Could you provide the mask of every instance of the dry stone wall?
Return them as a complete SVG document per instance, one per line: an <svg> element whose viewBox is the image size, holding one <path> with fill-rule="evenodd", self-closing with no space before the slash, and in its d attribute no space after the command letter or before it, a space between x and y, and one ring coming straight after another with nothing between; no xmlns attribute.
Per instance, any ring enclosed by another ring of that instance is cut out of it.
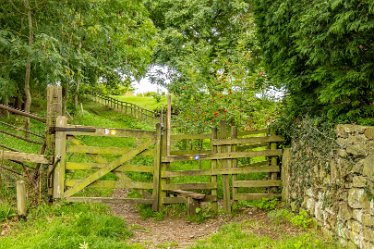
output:
<svg viewBox="0 0 374 249"><path fill-rule="evenodd" d="M321 133L318 140L312 136L300 136L292 141L291 156L288 171L289 185L288 190L289 194L288 201L296 212L300 208L307 210L324 230L334 236L345 246L352 248L374 249L374 127L351 125L337 125L336 130L336 137L325 136Z"/></svg>

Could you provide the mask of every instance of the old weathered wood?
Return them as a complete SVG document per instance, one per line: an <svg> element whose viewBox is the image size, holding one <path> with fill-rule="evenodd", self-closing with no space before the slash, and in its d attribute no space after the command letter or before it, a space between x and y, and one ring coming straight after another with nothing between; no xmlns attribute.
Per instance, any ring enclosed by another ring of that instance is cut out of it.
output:
<svg viewBox="0 0 374 249"><path fill-rule="evenodd" d="M25 218L26 216L26 193L25 182L22 180L18 180L16 183L17 201L17 212L19 217L21 218Z"/></svg>
<svg viewBox="0 0 374 249"><path fill-rule="evenodd" d="M70 162L66 162L66 169L69 170L83 170L100 169L104 168L109 164L107 163L86 163ZM152 173L154 170L154 168L150 166L138 165L124 165L112 171L115 172L137 172Z"/></svg>
<svg viewBox="0 0 374 249"><path fill-rule="evenodd" d="M154 131L135 130L123 129L100 128L96 128L96 132L90 132L70 131L65 133L68 135L72 135L76 136L80 135L93 136L114 137L121 137L128 138L133 137L150 138L154 138L156 134L155 133ZM70 124L68 127L72 127Z"/></svg>
<svg viewBox="0 0 374 249"><path fill-rule="evenodd" d="M65 186L64 181L65 183L65 176L66 154L66 133L64 132L57 132L55 135L55 150L54 157L55 167L51 169L53 169L54 170L53 175L53 197L56 198L62 198L64 192ZM58 116L56 120L56 126L63 127L67 126L67 117L63 116Z"/></svg>
<svg viewBox="0 0 374 249"><path fill-rule="evenodd" d="M190 155L206 155L214 153L211 151L213 150L179 150L177 151L171 151L170 154L173 155L187 155L185 154Z"/></svg>
<svg viewBox="0 0 374 249"><path fill-rule="evenodd" d="M278 161L278 158L274 156L270 158L271 162L271 166L277 166L278 164L277 159ZM276 180L278 178L278 174L273 172L273 173L270 174L270 179L272 180ZM277 149L277 143L274 142L270 144L270 149L275 150ZM269 190L272 192L276 192L277 190L277 188L270 188Z"/></svg>
<svg viewBox="0 0 374 249"><path fill-rule="evenodd" d="M163 186L162 187L163 190L195 190L212 189L216 189L217 187L217 183L213 183L209 182L211 183L170 183Z"/></svg>
<svg viewBox="0 0 374 249"><path fill-rule="evenodd" d="M173 192L185 197L190 197L197 200L203 200L206 196L205 194L188 191L182 190L170 190Z"/></svg>
<svg viewBox="0 0 374 249"><path fill-rule="evenodd" d="M131 148L109 147L90 146L84 145L71 145L67 148L67 152L70 153L97 154L101 154L120 155L125 154L131 151L133 149Z"/></svg>
<svg viewBox="0 0 374 249"><path fill-rule="evenodd" d="M235 173L233 176L232 174L232 179L233 185L232 192L233 200L237 192L237 187L236 189L235 183L237 180L237 176ZM238 131L236 126L232 126L234 127L231 127L231 139L237 139L237 135ZM236 168L238 163L237 160L238 159L232 159L231 162L231 166L232 168ZM235 152L237 150L237 146L236 145L232 145L229 147L229 151L231 152Z"/></svg>
<svg viewBox="0 0 374 249"><path fill-rule="evenodd" d="M116 168L117 168L127 161L131 160L134 157L140 153L148 148L153 142L153 140L147 140L147 141L138 146L137 148L130 152L124 155L118 159L108 164L108 166L99 170L86 178L78 184L73 187L65 192L64 197L69 197L80 191L87 186L93 182L99 179Z"/></svg>
<svg viewBox="0 0 374 249"><path fill-rule="evenodd" d="M282 169L281 173L282 183L283 188L282 189L282 200L286 202L289 198L289 193L288 189L289 183L289 164L291 157L291 152L289 148L285 148L284 151L282 158Z"/></svg>
<svg viewBox="0 0 374 249"><path fill-rule="evenodd" d="M172 134L171 136L171 140L183 140L185 139L190 140L207 139L211 139L212 134Z"/></svg>
<svg viewBox="0 0 374 249"><path fill-rule="evenodd" d="M262 173L273 172L280 172L280 166L271 167L267 166L256 166L254 167L248 167L228 168L226 169L222 168L203 170L191 170L169 171L162 171L161 176L162 177L168 177L168 178L172 177L191 176L207 176L236 174Z"/></svg>
<svg viewBox="0 0 374 249"><path fill-rule="evenodd" d="M280 148L276 150L267 150L259 151L237 152L221 152L208 154L194 155L171 155L167 157L162 157L162 161L165 162L176 162L180 161L201 160L211 160L228 159L241 158L254 157L269 156L267 157L274 156L281 156L283 152Z"/></svg>
<svg viewBox="0 0 374 249"><path fill-rule="evenodd" d="M162 202L165 204L176 204L183 203L187 204L187 198L179 196L175 196L173 197L163 197ZM202 200L199 201L201 202L217 202L217 198L216 196L206 195L204 199Z"/></svg>
<svg viewBox="0 0 374 249"><path fill-rule="evenodd" d="M204 199L205 199L206 195L204 194L189 191L181 190L173 190L172 192L177 194L180 195L186 199L187 207L187 214L190 215L195 215L196 213L196 207L197 209L200 205L200 201Z"/></svg>
<svg viewBox="0 0 374 249"><path fill-rule="evenodd" d="M222 181L223 199L223 203L224 209L226 213L230 213L231 211L231 204L230 183L230 178L229 180L230 175L226 174L222 174ZM220 127L218 135L218 139L226 139L227 135L227 129L226 122L222 121L220 123ZM222 154L229 153L230 153L227 146L222 145L218 147L218 151L222 153ZM220 160L223 169L228 169L229 167L229 161L227 160Z"/></svg>
<svg viewBox="0 0 374 249"><path fill-rule="evenodd" d="M155 145L156 147L154 161L153 182L153 192L152 194L153 198L152 209L157 212L160 208L160 197L161 185L160 187L161 179L161 165L162 135L162 126L159 122L157 125L156 123L156 141Z"/></svg>
<svg viewBox="0 0 374 249"><path fill-rule="evenodd" d="M279 136L273 135L271 136L256 137L244 138L238 138L220 139L216 139L212 140L212 144L215 145L239 145L237 144L244 145L260 145L264 143L277 142L283 142L284 140L285 139Z"/></svg>
<svg viewBox="0 0 374 249"><path fill-rule="evenodd" d="M28 162L32 163L49 164L50 162L44 155L25 153L20 152L8 151L0 150L0 160L13 160L19 162Z"/></svg>
<svg viewBox="0 0 374 249"><path fill-rule="evenodd" d="M11 128L15 130L21 131L25 133L30 134L43 139L46 137L44 136L28 130L26 130L22 128L9 124L5 122L0 121L0 124L4 125Z"/></svg>
<svg viewBox="0 0 374 249"><path fill-rule="evenodd" d="M242 180L238 181L234 181L233 183L233 187L243 187L247 188L256 187L269 187L280 186L282 185L282 181L280 180Z"/></svg>
<svg viewBox="0 0 374 249"><path fill-rule="evenodd" d="M7 106L3 104L0 104L0 109L1 109L14 113L14 114L30 118L44 123L46 122L46 119L42 117L40 117L34 114L20 110Z"/></svg>
<svg viewBox="0 0 374 249"><path fill-rule="evenodd" d="M166 125L166 155L168 156L170 155L171 147L171 94L168 94L167 101L167 108Z"/></svg>
<svg viewBox="0 0 374 249"><path fill-rule="evenodd" d="M98 180L88 185L89 187L98 188L119 189L126 189L124 188L131 189L153 189L153 184L150 182L138 182L126 180ZM65 182L65 186L68 187L74 187L75 185L79 185L84 180L72 179L67 179Z"/></svg>
<svg viewBox="0 0 374 249"><path fill-rule="evenodd" d="M211 139L217 139L218 133L217 127L212 129ZM217 175L212 175L210 179L211 184L214 184L216 187L217 185L217 179L218 179ZM217 169L217 160L211 160L211 170L213 170ZM217 147L216 145L212 145L211 143L212 149L212 154L214 154L218 152ZM218 204L217 202L213 202L212 205L213 210L217 211L218 209ZM211 190L211 195L217 197L217 186L216 188Z"/></svg>
<svg viewBox="0 0 374 249"><path fill-rule="evenodd" d="M144 204L152 204L153 200L154 199L138 198L124 198L104 197L69 197L65 199L67 200L65 201L74 202L94 203L98 202L107 203L125 203Z"/></svg>
<svg viewBox="0 0 374 249"><path fill-rule="evenodd" d="M13 134L13 133L1 130L0 129L0 133L16 138L20 140L22 140L29 143L38 144L42 145L43 143L44 142L32 140L28 138L23 137L16 134Z"/></svg>

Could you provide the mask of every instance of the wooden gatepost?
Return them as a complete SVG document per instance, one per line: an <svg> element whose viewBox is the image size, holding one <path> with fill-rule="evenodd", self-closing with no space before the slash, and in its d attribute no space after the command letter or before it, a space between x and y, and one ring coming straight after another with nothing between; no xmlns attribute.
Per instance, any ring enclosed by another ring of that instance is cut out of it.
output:
<svg viewBox="0 0 374 249"><path fill-rule="evenodd" d="M46 121L47 129L48 130L46 139L47 141L47 151L53 155L53 159L50 164L48 168L47 180L48 184L48 196L54 196L53 189L53 179L54 179L53 175L59 159L55 152L56 142L55 144L56 139L54 131L54 127L56 127L56 121L58 117L62 115L62 87L54 85L49 85L47 89L47 117Z"/></svg>

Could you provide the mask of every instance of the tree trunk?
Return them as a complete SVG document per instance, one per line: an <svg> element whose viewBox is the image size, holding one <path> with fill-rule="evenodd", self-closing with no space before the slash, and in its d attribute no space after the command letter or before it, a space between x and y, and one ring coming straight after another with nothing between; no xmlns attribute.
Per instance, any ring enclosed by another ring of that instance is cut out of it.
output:
<svg viewBox="0 0 374 249"><path fill-rule="evenodd" d="M31 69L31 55L28 55L26 66L25 79L24 89L25 95L25 110L26 112L30 112L32 100L31 93L30 85ZM24 1L27 12L28 18L28 29L29 27L28 44L30 48L33 44L33 32L32 15L32 11L31 9L29 0ZM25 124L25 130L28 131L29 129L30 123L30 119L26 117ZM28 134L26 131L25 135L28 136Z"/></svg>
<svg viewBox="0 0 374 249"><path fill-rule="evenodd" d="M77 110L79 107L79 94L81 82L81 74L82 76L81 69L81 65L79 61L77 73L77 77L76 88L74 98L75 109ZM81 53L82 42L80 41L79 40L78 51L79 56Z"/></svg>
<svg viewBox="0 0 374 249"><path fill-rule="evenodd" d="M65 115L67 111L68 94L68 81L62 80L61 86L62 88L62 115Z"/></svg>

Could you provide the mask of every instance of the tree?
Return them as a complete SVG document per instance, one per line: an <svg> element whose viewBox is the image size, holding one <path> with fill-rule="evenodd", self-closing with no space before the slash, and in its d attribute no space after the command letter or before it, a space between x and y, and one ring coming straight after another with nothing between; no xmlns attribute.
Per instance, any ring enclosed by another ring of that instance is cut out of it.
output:
<svg viewBox="0 0 374 249"><path fill-rule="evenodd" d="M255 93L258 88L257 81L259 68L258 63L258 46L255 34L254 24L249 1L242 0L228 1L221 0L203 1L162 0L160 1L148 1L146 5L151 13L151 18L160 31L160 41L155 52L154 63L168 66L171 77L171 82L168 88L176 97L176 104L179 110L179 115L185 124L202 127L213 126L220 120L224 119L234 124L240 124L247 120L249 111L253 108L256 101Z"/></svg>
<svg viewBox="0 0 374 249"><path fill-rule="evenodd" d="M374 27L373 23L374 13L374 7L371 1L343 1L339 0L329 1L302 1L286 0L266 1L254 0L255 7L254 11L258 30L257 35L262 47L267 72L281 84L285 86L289 96L285 103L284 118L290 122L307 114L325 119L331 122L357 123L374 125L374 73L372 69L374 65Z"/></svg>
<svg viewBox="0 0 374 249"><path fill-rule="evenodd" d="M64 89L66 102L69 88L73 94L75 103L77 105L82 83L95 86L100 80L104 84L129 84L120 77L124 75L139 77L145 72L149 64L155 42L154 37L156 31L142 2L137 1L109 0L64 0L60 1L44 0L33 1L25 0L12 0L2 4L0 21L2 25L0 29L0 49L6 53L0 57L5 60L0 64L1 80L0 86L17 82L18 89L21 81L28 82L30 87L26 87L24 92L27 93L27 89L37 87L44 91L46 84L56 84L61 83ZM28 106L31 99L31 95L26 94L30 100L25 102ZM25 20L29 20L29 25L25 25ZM25 18L25 12L30 19ZM28 38L33 37L32 43ZM26 69L26 73L20 73Z"/></svg>

